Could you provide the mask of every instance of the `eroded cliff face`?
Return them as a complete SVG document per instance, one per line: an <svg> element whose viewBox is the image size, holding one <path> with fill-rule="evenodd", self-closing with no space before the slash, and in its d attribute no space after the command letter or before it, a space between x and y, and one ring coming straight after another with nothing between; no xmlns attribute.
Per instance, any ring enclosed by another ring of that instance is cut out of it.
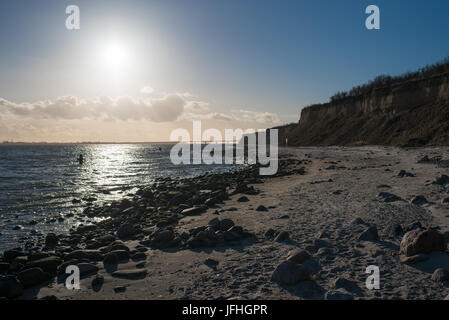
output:
<svg viewBox="0 0 449 320"><path fill-rule="evenodd" d="M391 87L375 89L371 93L356 97L352 97L333 102L306 107L302 110L299 124L279 128L279 138L282 145L287 137L290 145L344 145L367 144L402 145L418 145L437 144L448 145L449 111L449 72L424 79L414 80L392 85Z"/></svg>

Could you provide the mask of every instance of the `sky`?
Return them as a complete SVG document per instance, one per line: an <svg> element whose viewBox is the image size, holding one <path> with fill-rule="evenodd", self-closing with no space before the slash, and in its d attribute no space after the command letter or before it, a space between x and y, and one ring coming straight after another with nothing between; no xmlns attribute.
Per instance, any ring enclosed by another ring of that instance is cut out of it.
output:
<svg viewBox="0 0 449 320"><path fill-rule="evenodd" d="M0 4L0 140L66 142L89 141L121 142L168 141L172 131L177 128L192 129L192 120L201 120L203 128L261 129L298 121L301 108L310 104L326 102L335 92L349 89L382 74L397 75L448 57L449 1L443 0L344 0L157 0L127 0L64 1L58 0L2 0ZM366 7L373 4L380 8L380 30L366 30ZM66 8L76 4L80 10L80 30L66 29Z"/></svg>

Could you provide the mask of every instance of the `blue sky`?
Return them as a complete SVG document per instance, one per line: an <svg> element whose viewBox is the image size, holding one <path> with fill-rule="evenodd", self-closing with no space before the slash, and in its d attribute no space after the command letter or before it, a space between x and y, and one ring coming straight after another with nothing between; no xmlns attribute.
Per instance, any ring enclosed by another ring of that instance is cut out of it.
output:
<svg viewBox="0 0 449 320"><path fill-rule="evenodd" d="M35 1L11 0L0 2L0 98L17 103L39 101L69 95L81 97L114 96L140 96L142 87L151 86L158 94L188 92L207 104L212 111L222 113L232 109L242 109L254 112L276 113L283 123L298 118L300 108L312 103L325 102L334 93L367 81L380 74L399 74L438 61L449 55L448 27L449 1L383 0L308 1L294 0L271 1L257 0L116 1L112 0L78 1ZM95 51L110 37L118 37L130 53L128 57L133 62L117 83L111 84L109 75L96 69ZM71 4L79 5L81 13L81 29L76 31L65 30L65 7ZM366 30L365 25L365 8L372 3L379 6L381 14L381 30Z"/></svg>

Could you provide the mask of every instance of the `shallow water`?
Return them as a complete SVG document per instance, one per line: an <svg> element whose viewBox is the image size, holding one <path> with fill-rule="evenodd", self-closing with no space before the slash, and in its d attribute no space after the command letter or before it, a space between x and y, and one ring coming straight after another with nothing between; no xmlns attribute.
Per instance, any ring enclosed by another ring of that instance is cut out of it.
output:
<svg viewBox="0 0 449 320"><path fill-rule="evenodd" d="M14 247L50 231L59 232L68 231L73 225L89 222L84 218L77 216L89 203L95 205L103 202L120 198L131 192L135 192L137 187L151 183L156 177L185 177L197 175L207 172L220 172L234 169L235 165L173 165L169 157L172 144L91 144L43 145L9 145L5 144L0 146L0 251ZM83 154L84 162L81 166L77 160L79 154ZM64 220L58 221L60 215L64 216Z"/></svg>

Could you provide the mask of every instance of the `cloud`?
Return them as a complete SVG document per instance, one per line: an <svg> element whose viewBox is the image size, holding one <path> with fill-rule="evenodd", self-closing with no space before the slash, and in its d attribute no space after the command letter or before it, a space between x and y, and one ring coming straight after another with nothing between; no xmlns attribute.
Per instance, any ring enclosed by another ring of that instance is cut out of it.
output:
<svg viewBox="0 0 449 320"><path fill-rule="evenodd" d="M21 117L25 117L47 119L72 120L90 119L91 120L149 120L155 122L164 122L175 121L183 114L186 101L176 94L169 94L162 98L154 99L134 99L130 97L120 97L115 99L108 97L100 97L89 99L82 99L72 96L68 96L60 97L54 100L45 100L32 103L16 103L0 98L0 110L7 113Z"/></svg>
<svg viewBox="0 0 449 320"><path fill-rule="evenodd" d="M188 103L187 101L185 108L186 112L197 113L204 113L209 111L209 103L200 101L189 101Z"/></svg>
<svg viewBox="0 0 449 320"><path fill-rule="evenodd" d="M231 114L233 115L236 120L243 121L248 121L255 122L263 124L276 124L281 122L278 115L276 113L251 111L239 109L240 110L231 110Z"/></svg>
<svg viewBox="0 0 449 320"><path fill-rule="evenodd" d="M150 95L151 94L155 91L154 90L153 88L149 86L147 86L143 87L140 91L141 91L141 93Z"/></svg>
<svg viewBox="0 0 449 320"><path fill-rule="evenodd" d="M45 100L34 102L17 103L0 98L0 113L4 116L19 118L21 122L26 119L31 121L48 120L73 121L73 124L86 120L101 121L105 123L120 121L149 121L155 123L164 123L168 122L200 120L209 121L209 125L226 126L232 127L236 126L262 128L278 125L283 123L276 113L253 111L241 109L228 109L229 111L219 112L211 108L209 103L195 98L191 95L178 93L170 94L159 92L150 97L136 98L125 96L115 98L104 96L89 98L80 98L73 96L64 96L51 100ZM153 92L151 87L143 87L142 92Z"/></svg>

